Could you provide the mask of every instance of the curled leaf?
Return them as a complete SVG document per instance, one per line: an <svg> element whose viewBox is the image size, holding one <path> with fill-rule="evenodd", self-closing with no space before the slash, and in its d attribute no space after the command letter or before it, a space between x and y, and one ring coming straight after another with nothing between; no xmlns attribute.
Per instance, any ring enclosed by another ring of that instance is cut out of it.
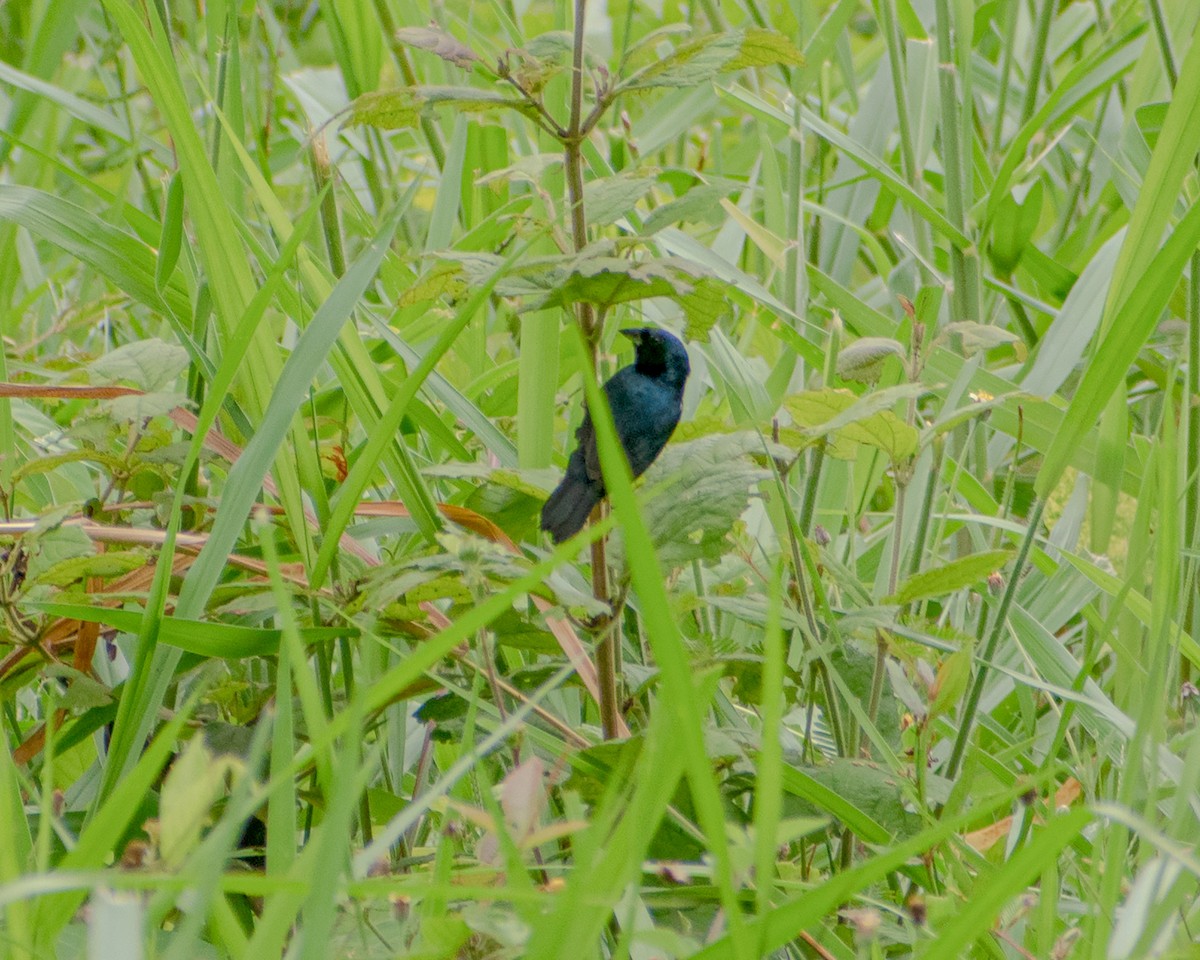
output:
<svg viewBox="0 0 1200 960"><path fill-rule="evenodd" d="M842 349L837 357L837 373L841 378L862 382L869 382L878 378L883 363L888 357L893 356L903 359L905 352L903 346L895 339L879 337L863 337Z"/></svg>
<svg viewBox="0 0 1200 960"><path fill-rule="evenodd" d="M410 27L397 30L395 36L400 42L413 47L426 50L433 53L442 59L459 67L468 68L476 61L480 59L473 50L434 23L426 27Z"/></svg>

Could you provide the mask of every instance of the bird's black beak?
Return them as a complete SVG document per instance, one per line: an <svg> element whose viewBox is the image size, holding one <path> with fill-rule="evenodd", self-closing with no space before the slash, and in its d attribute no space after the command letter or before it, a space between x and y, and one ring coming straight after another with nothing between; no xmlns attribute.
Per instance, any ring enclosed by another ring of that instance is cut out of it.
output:
<svg viewBox="0 0 1200 960"><path fill-rule="evenodd" d="M643 329L635 328L628 328L626 329L621 329L619 332L636 343L640 343L644 336L645 332Z"/></svg>

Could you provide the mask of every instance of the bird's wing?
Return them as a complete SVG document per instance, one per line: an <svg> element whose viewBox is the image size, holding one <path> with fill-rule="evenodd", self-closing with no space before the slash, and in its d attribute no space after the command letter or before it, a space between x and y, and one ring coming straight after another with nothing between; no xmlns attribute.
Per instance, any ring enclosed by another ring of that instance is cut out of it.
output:
<svg viewBox="0 0 1200 960"><path fill-rule="evenodd" d="M585 411L584 419L576 432L577 449L582 455L588 479L594 482L602 481L602 474L599 462L594 428L589 411Z"/></svg>
<svg viewBox="0 0 1200 960"><path fill-rule="evenodd" d="M624 367L603 385L610 410L613 415L619 439L627 451L630 439L625 435L630 432L630 411L637 409L637 386L641 378L635 374L633 367ZM602 482L602 473L600 465L594 427L589 411L585 409L585 418L576 432L577 445L583 456L588 478L595 482Z"/></svg>

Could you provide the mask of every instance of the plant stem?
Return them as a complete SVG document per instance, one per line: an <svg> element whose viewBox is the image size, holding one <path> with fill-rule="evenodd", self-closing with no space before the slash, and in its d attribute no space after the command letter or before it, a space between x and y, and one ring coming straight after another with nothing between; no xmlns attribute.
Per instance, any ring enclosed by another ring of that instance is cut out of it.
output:
<svg viewBox="0 0 1200 960"><path fill-rule="evenodd" d="M1045 499L1039 499L1034 505L1029 517L1027 530L1014 564L1013 569L985 647L980 654L974 680L965 703L958 733L946 770L947 780L954 780L960 768L987 678L989 665L994 658L1000 637L1006 627L1008 612L1012 604L1024 567L1032 548L1046 503Z"/></svg>
<svg viewBox="0 0 1200 960"><path fill-rule="evenodd" d="M563 142L565 172L568 191L573 249L578 253L588 244L583 196L583 163L581 143L585 134L583 126L583 71L586 0L575 0L573 50L569 121ZM600 692L600 711L604 739L616 738L620 726L616 687L616 651L620 642L620 625L615 618L605 617L596 653L596 662ZM580 300L576 305L577 319L587 342L593 374L599 374L599 345L601 330L592 304ZM602 603L609 604L606 552L606 538L602 537L591 544L592 584L593 596ZM591 520L596 523L604 517L607 508L602 502L592 512Z"/></svg>

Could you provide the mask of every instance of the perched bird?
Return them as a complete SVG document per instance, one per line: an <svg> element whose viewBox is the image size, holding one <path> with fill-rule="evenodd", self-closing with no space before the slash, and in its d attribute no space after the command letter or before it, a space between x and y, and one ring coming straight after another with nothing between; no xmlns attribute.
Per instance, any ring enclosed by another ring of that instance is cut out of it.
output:
<svg viewBox="0 0 1200 960"><path fill-rule="evenodd" d="M670 333L652 328L635 328L620 331L635 342L635 363L620 370L603 386L620 441L635 477L640 476L660 454L680 420L682 396L690 368L687 352L682 342ZM577 445L569 460L565 476L544 505L541 516L541 528L549 532L555 543L564 541L582 529L594 507L606 494L597 451L596 437L590 413L585 411L583 422L576 432Z"/></svg>

